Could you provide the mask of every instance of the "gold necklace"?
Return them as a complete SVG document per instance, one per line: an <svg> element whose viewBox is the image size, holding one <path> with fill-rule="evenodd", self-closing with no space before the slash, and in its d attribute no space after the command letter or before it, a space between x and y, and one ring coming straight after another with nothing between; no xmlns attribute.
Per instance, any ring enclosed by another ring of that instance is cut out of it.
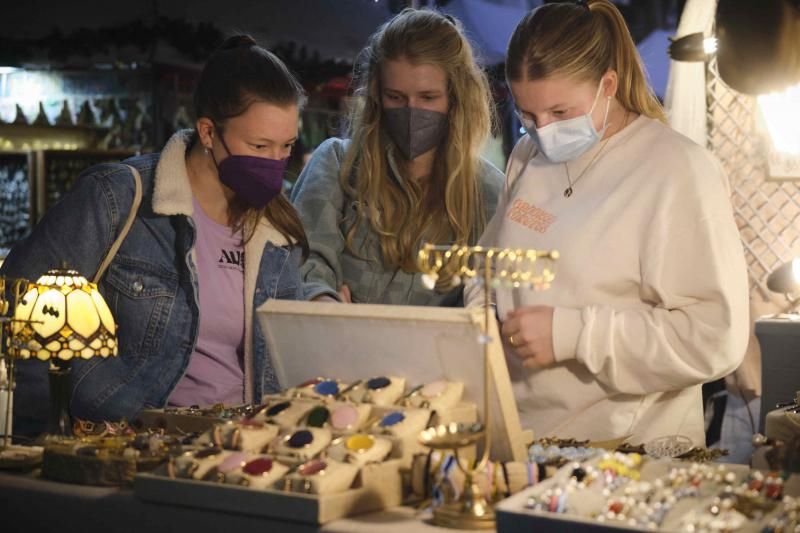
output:
<svg viewBox="0 0 800 533"><path fill-rule="evenodd" d="M583 170L573 182L569 172L568 163L564 161L565 170L569 186L564 190L564 197L569 198L573 193L573 186L582 178L598 157L610 140L612 136L609 136L603 143L601 147ZM618 133L624 128L627 123L629 112L626 111L622 125L616 133Z"/></svg>

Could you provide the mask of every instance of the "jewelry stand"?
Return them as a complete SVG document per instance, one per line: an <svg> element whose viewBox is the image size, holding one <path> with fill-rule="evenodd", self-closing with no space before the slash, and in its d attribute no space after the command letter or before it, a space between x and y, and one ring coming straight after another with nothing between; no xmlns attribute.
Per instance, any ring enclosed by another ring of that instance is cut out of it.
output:
<svg viewBox="0 0 800 533"><path fill-rule="evenodd" d="M423 275L423 282L432 290L439 282L452 287L458 286L465 277L471 282L483 282L484 308L484 329L478 341L484 347L484 416L483 425L477 424L468 426L453 424L429 428L421 433L419 439L424 446L434 449L453 451L457 466L465 475L464 487L458 501L435 507L433 511L433 523L445 527L464 529L495 529L495 515L492 503L482 491L474 479L476 474L484 470L489 460L491 439L489 438L491 425L489 400L491 383L489 358L490 322L493 307L491 303L491 289L500 287L504 281L511 288L527 288L535 290L547 290L555 277L553 263L560 256L556 250L547 252L531 250L488 248L477 246L440 246L425 243L418 254L418 266ZM459 449L477 444L482 440L484 444L480 461L475 466L463 465L457 453ZM483 270L481 279L480 262Z"/></svg>

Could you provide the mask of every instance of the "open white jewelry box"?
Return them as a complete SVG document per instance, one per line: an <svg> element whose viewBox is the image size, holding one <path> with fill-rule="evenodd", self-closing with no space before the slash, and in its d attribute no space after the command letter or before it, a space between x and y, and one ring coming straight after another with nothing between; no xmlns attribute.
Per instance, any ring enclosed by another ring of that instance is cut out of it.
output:
<svg viewBox="0 0 800 533"><path fill-rule="evenodd" d="M457 420L464 413L477 411L483 421L484 389L484 350L480 342L484 318L481 310L357 304L352 305L270 300L257 310L259 323L267 339L270 356L282 389L288 388L317 377L326 377L348 383L377 376L397 376L406 378L406 389L441 379L464 383L463 405L456 406L453 413L439 413L438 420ZM320 524L344 517L400 505L403 499L399 460L391 459L381 463L368 465L362 470L360 487L328 495L312 495L274 490L259 490L199 481L169 478L155 474L138 474L133 482L136 495L144 500ZM496 325L494 319L490 323L489 363L491 368L490 421L493 459L503 461L527 461L526 439L523 435Z"/></svg>
<svg viewBox="0 0 800 533"><path fill-rule="evenodd" d="M375 376L400 376L406 379L407 388L441 379L465 383L463 399L477 406L479 420L483 421L484 395L484 348L479 339L483 332L484 311L475 309L328 303L276 300L269 300L257 310L259 322L268 342L269 352L281 387L290 387L316 377L338 379L346 383ZM523 435L495 319L490 321L489 362L491 371L490 412L491 457L499 461L527 461L526 439Z"/></svg>

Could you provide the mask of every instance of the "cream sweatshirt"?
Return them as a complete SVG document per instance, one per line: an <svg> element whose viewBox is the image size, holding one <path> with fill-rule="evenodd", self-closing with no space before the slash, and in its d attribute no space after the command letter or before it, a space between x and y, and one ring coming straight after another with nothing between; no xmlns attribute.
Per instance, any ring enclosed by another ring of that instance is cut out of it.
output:
<svg viewBox="0 0 800 533"><path fill-rule="evenodd" d="M601 440L628 437L632 443L643 443L659 436L678 434L689 436L696 445L704 445L704 423L700 384L722 377L737 368L744 355L748 338L748 281L743 249L730 204L727 179L719 163L709 152L658 121L641 116L603 144L604 140L569 165L575 191L569 199L563 196L568 184L564 164L552 164L537 152L528 135L520 140L509 159L505 192L480 242L487 246L559 250L555 281L549 291L498 288L495 295L501 320L512 308L535 305L554 306L553 341L557 364L537 371L523 368L515 354L505 354L523 427L532 428L536 436ZM479 287L469 287L466 292L467 305L482 304ZM601 147L599 156L580 179L574 181Z"/></svg>

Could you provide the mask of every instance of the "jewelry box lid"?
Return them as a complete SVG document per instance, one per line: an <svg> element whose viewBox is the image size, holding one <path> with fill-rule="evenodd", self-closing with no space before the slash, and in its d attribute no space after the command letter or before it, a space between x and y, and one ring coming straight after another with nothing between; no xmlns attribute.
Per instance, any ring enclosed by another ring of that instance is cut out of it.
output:
<svg viewBox="0 0 800 533"><path fill-rule="evenodd" d="M271 359L281 387L289 387L319 376L334 378L347 382L383 375L404 376L409 387L442 379L464 382L464 399L477 404L480 420L484 420L484 347L479 341L483 327L483 311L476 309L309 302L271 299L257 309L257 318L266 338ZM490 390L490 428L492 440L491 457L496 460L526 460L527 452L496 322L490 320L488 355L493 381Z"/></svg>

